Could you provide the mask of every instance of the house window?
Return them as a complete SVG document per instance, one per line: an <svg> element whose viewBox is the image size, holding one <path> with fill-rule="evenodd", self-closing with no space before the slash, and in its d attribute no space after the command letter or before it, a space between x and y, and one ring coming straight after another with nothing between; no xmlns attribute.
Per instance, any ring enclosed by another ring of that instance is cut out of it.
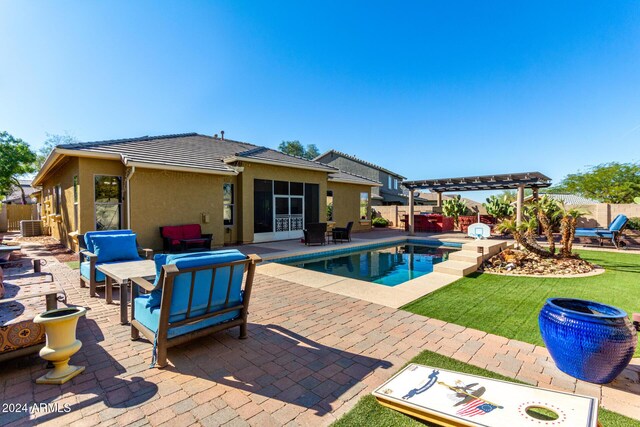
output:
<svg viewBox="0 0 640 427"><path fill-rule="evenodd" d="M392 186L392 177L390 176L388 176L388 188L390 189L394 188Z"/></svg>
<svg viewBox="0 0 640 427"><path fill-rule="evenodd" d="M55 211L54 212L56 215L61 214L61 193L62 195L61 186L57 184L54 188L54 207Z"/></svg>
<svg viewBox="0 0 640 427"><path fill-rule="evenodd" d="M326 198L327 214L327 221L333 221L334 216L333 215L333 210L334 206L333 201L333 191L328 189Z"/></svg>
<svg viewBox="0 0 640 427"><path fill-rule="evenodd" d="M364 220L368 219L368 213L369 197L369 193L365 192L361 192L363 193L360 193L360 219Z"/></svg>
<svg viewBox="0 0 640 427"><path fill-rule="evenodd" d="M394 189L397 190L398 190L398 180L396 179L394 179Z"/></svg>
<svg viewBox="0 0 640 427"><path fill-rule="evenodd" d="M73 179L73 187L74 209L74 226L77 231L79 229L78 224L78 176L74 176Z"/></svg>
<svg viewBox="0 0 640 427"><path fill-rule="evenodd" d="M233 184L229 183L223 183L223 218L225 226L229 226L233 225L234 217L234 188Z"/></svg>
<svg viewBox="0 0 640 427"><path fill-rule="evenodd" d="M95 210L96 230L116 230L121 228L122 183L122 178L118 176L104 176L96 175L94 184L95 196Z"/></svg>

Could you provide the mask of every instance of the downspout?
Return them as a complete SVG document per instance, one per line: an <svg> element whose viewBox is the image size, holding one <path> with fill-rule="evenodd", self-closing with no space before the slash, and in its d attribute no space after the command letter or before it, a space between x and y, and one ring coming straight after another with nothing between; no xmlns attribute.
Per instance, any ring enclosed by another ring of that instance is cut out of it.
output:
<svg viewBox="0 0 640 427"><path fill-rule="evenodd" d="M126 175L126 180L127 202L127 225L128 229L132 229L131 222L131 209L130 184L130 180L131 178L134 174L136 170L136 166L132 166L131 169L131 173Z"/></svg>

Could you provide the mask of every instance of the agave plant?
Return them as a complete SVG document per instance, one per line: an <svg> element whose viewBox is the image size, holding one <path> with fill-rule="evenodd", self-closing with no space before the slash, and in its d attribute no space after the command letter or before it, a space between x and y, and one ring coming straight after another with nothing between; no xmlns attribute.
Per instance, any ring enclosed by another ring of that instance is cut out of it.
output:
<svg viewBox="0 0 640 427"><path fill-rule="evenodd" d="M442 206L443 210L443 214L448 217L452 217L454 221L456 228L459 226L459 217L467 214L469 210L467 206L465 201L461 200L461 196L458 195L453 198L446 200L444 200Z"/></svg>

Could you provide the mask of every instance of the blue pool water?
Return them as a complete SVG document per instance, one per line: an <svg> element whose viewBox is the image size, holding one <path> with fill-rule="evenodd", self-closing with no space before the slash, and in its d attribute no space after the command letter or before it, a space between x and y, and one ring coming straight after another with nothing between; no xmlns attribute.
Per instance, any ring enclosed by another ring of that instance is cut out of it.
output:
<svg viewBox="0 0 640 427"><path fill-rule="evenodd" d="M447 260L450 253L459 249L450 247L440 246L436 247L416 244L403 243L344 253L334 254L329 253L313 258L287 260L281 263L319 272L357 279L387 286L394 286L432 272L434 264Z"/></svg>

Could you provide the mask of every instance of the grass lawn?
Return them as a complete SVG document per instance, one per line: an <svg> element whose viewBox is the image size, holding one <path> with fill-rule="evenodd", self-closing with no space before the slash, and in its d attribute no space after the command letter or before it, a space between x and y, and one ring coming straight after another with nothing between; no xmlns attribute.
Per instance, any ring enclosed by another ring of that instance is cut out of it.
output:
<svg viewBox="0 0 640 427"><path fill-rule="evenodd" d="M578 251L583 258L605 268L606 272L596 276L570 279L564 278L534 278L477 274L463 278L435 292L408 304L401 308L411 312L492 333L497 335L538 345L544 345L538 328L538 313L548 297L569 297L592 300L612 305L624 309L630 317L633 312L640 312L640 255L622 252L605 252L584 250ZM640 344L636 349L636 357L640 356Z"/></svg>
<svg viewBox="0 0 640 427"><path fill-rule="evenodd" d="M368 426L385 427L420 426L425 425L433 425L413 418L378 404L373 396L369 395L360 399L354 408L333 424L334 427ZM470 374L479 375L491 378L519 383L519 381L437 354L429 351L424 351L410 361L443 369L452 370ZM599 409L599 420L604 427L640 427L640 422L604 409Z"/></svg>
<svg viewBox="0 0 640 427"><path fill-rule="evenodd" d="M69 261L67 262L64 263L70 268L75 270L78 269L79 269L79 261Z"/></svg>

